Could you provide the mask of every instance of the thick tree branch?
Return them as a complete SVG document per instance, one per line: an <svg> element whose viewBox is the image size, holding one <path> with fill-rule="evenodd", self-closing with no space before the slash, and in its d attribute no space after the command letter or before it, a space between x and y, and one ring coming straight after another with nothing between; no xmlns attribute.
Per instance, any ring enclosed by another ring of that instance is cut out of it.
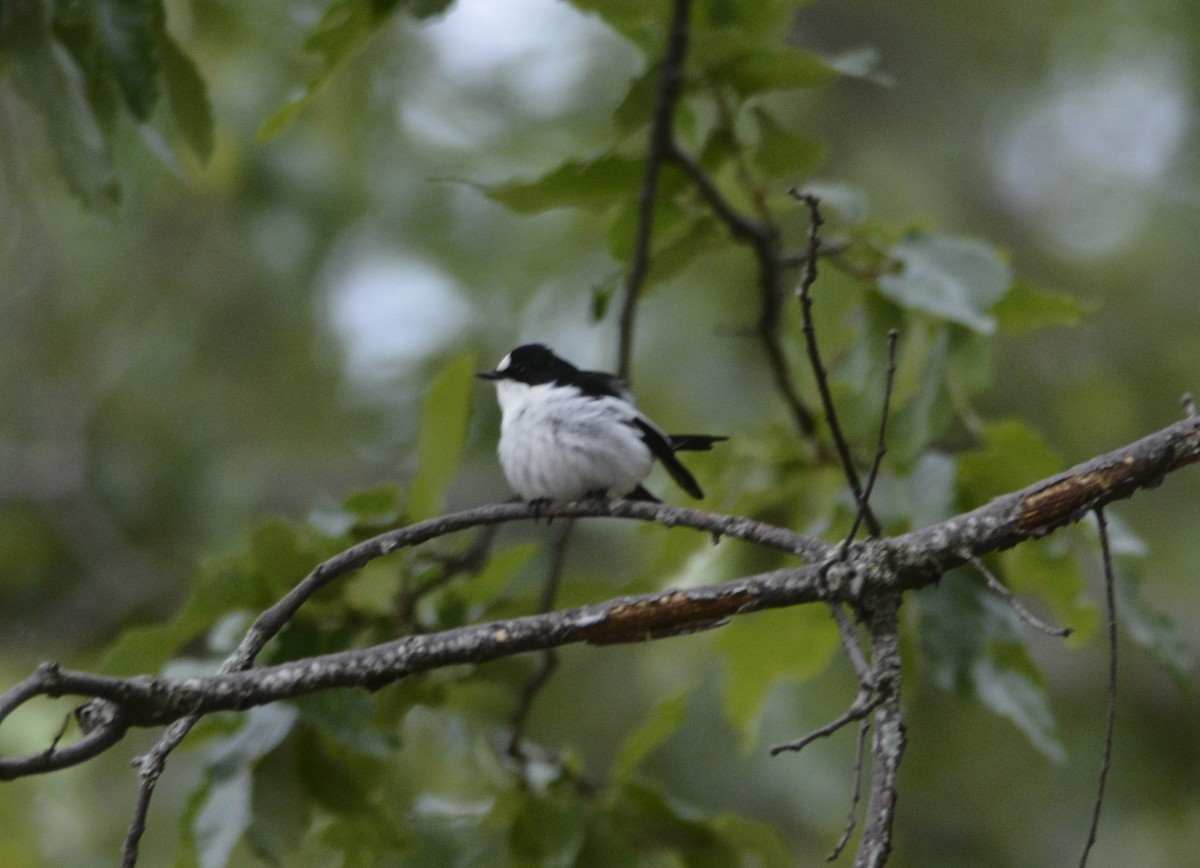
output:
<svg viewBox="0 0 1200 868"><path fill-rule="evenodd" d="M34 696L84 695L109 703L80 743L29 757L0 760L0 780L52 770L86 760L121 738L128 727L161 725L191 715L241 709L335 687L378 688L417 672L463 663L480 663L524 652L583 642L602 644L643 640L757 610L821 601L849 603L875 619L893 617L901 591L925 586L968 559L1046 534L1096 508L1160 483L1165 474L1200 459L1200 417L1190 417L1143 439L930 528L892 538L866 540L849 546L846 555L834 557L829 547L781 529L745 519L644 502L594 501L553 505L540 513L557 517L611 516L682 525L733 536L804 556L825 556L828 560L704 587L619 598L587 606L405 638L386 644L257 669L184 679L112 678L47 666L0 697L0 722ZM500 504L469 510L383 534L349 549L321 565L260 619L227 665L231 670L247 654L252 658L317 586L395 549L477 525L533 518L533 510L525 504ZM876 764L881 750L901 736L898 701L883 683L884 700L876 711ZM880 657L887 661L887 631L872 629L872 672L880 679ZM876 830L891 817L877 792L878 776L867 818Z"/></svg>
<svg viewBox="0 0 1200 868"><path fill-rule="evenodd" d="M870 789L862 837L855 863L856 868L879 868L885 864L891 851L899 768L906 745L906 734L900 700L901 668L899 629L900 595L892 593L881 595L873 601L868 620L869 631L872 637L872 669L875 680L875 695L877 699L872 744L872 769Z"/></svg>
<svg viewBox="0 0 1200 868"><path fill-rule="evenodd" d="M1026 539L1041 537L1066 524L1077 522L1092 510L1131 496L1140 489L1157 487L1167 474L1200 460L1200 417L1189 417L1133 443L1080 464L1064 472L1015 492L998 497L981 507L930 527L888 539L888 548L905 565L905 587L919 587L926 583L921 574L938 575L967 562L967 558L1009 548Z"/></svg>
<svg viewBox="0 0 1200 868"><path fill-rule="evenodd" d="M814 566L775 571L689 591L669 590L652 594L614 598L602 603L407 637L368 648L339 652L246 671L180 679L117 678L44 666L37 675L0 700L0 715L37 696L81 695L103 699L121 709L123 727L162 725L186 716L240 710L336 687L361 687L372 691L413 674L462 663L482 663L521 653L583 642L602 644L644 641L662 630L684 624L709 622L744 612L815 601L826 595ZM15 761L0 760L1 776Z"/></svg>

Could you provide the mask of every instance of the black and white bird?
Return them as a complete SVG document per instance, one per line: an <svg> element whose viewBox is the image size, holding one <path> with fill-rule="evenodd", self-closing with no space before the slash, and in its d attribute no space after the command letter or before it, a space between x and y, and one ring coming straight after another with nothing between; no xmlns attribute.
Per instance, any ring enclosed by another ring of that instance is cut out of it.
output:
<svg viewBox="0 0 1200 868"><path fill-rule="evenodd" d="M636 408L633 396L621 379L605 372L580 370L541 344L528 344L515 348L491 371L479 372L477 377L495 382L502 416L498 455L506 477L514 492L531 502L578 500L587 497L628 497L633 499L658 500L640 484L649 474L657 458L676 482L696 499L704 496L699 484L674 454L682 450L707 450L726 437L702 435L668 435Z"/></svg>

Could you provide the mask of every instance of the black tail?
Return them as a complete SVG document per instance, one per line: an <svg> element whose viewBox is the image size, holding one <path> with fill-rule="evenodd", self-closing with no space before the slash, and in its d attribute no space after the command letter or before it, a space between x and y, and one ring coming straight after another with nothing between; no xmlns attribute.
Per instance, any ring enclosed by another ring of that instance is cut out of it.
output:
<svg viewBox="0 0 1200 868"><path fill-rule="evenodd" d="M685 434L672 434L668 436L672 451L709 451L715 443L725 441L730 438L723 436Z"/></svg>

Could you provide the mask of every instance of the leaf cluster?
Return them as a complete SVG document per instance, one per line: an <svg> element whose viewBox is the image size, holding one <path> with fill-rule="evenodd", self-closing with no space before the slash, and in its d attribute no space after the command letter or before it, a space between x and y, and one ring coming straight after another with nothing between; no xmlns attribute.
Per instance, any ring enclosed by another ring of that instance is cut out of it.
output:
<svg viewBox="0 0 1200 868"><path fill-rule="evenodd" d="M10 78L21 97L43 117L61 175L73 193L89 208L110 212L120 199L120 185L114 163L114 145L121 119L127 116L149 133L164 94L171 124L184 145L201 161L206 161L213 151L213 115L205 84L199 70L168 30L162 0L17 0L0 8L0 75Z"/></svg>

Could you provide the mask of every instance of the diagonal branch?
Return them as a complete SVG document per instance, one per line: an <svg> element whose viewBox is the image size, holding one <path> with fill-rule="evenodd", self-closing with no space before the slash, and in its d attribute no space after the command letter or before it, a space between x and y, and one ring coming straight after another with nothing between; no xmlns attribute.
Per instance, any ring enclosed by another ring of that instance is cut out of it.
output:
<svg viewBox="0 0 1200 868"><path fill-rule="evenodd" d="M1191 416L1126 446L1088 460L1064 472L1038 482L1016 492L1002 495L982 506L930 527L887 539L890 555L906 565L905 588L925 585L922 574L939 575L966 562L971 554L977 556L1009 548L1026 539L1045 536L1061 526L1079 521L1092 510L1131 496L1140 489L1157 487L1166 475L1200 460L1200 416Z"/></svg>
<svg viewBox="0 0 1200 868"><path fill-rule="evenodd" d="M261 614L219 671L223 674L247 670L268 641L276 635L312 595L334 579L398 549L475 526L487 526L514 519L564 516L568 518L603 515L655 521L668 527L689 526L714 533L751 540L814 560L822 556L827 547L819 541L807 540L787 530L732 516L723 517L701 511L640 502L595 500L536 509L526 504L506 504L484 507L434 519L380 535L356 545L321 564L273 606ZM201 718L197 712L174 721L153 748L137 760L141 785L123 847L123 866L130 868L135 864L150 802L168 757Z"/></svg>
<svg viewBox="0 0 1200 868"><path fill-rule="evenodd" d="M525 762L529 761L522 744L524 738L525 728L535 700L552 675L558 664L555 648L548 648L543 653L537 668L524 684L520 692L516 708L510 718L511 733L506 751L512 758ZM556 601L565 563L568 544L574 524L574 519L559 524L559 529L550 546L550 560L543 588L538 613L546 613L552 610Z"/></svg>
<svg viewBox="0 0 1200 868"><path fill-rule="evenodd" d="M861 511L871 537L880 535L881 527L865 498L863 486L851 456L848 443L843 433L829 386L827 372L819 350L812 314L812 301L810 291L817 278L820 247L820 228L825 224L819 209L820 201L816 195L792 190L792 195L807 206L810 216L807 254L802 278L797 293L801 308L806 348L817 385L826 421L845 475Z"/></svg>
<svg viewBox="0 0 1200 868"><path fill-rule="evenodd" d="M39 670L40 679L24 682L0 700L0 716L36 696L80 695L105 700L121 709L123 726L158 726L192 715L242 710L327 689L353 687L375 690L413 674L463 663L479 664L523 653L584 642L601 645L648 641L662 630L688 623L705 623L741 613L817 601L827 593L814 566L774 571L701 588L619 597L597 604L456 628L436 633L410 635L381 645L311 657L252 670L176 679L138 677L118 678L50 667ZM19 771L16 760L0 759L0 776Z"/></svg>
<svg viewBox="0 0 1200 868"><path fill-rule="evenodd" d="M798 432L802 437L811 438L816 432L816 420L802 399L792 378L790 366L784 352L781 335L782 324L783 276L786 270L778 230L773 224L760 222L742 213L730 203L696 159L672 142L670 157L692 181L701 197L734 238L749 245L753 250L758 269L760 308L756 331L764 350L776 389L787 407Z"/></svg>

